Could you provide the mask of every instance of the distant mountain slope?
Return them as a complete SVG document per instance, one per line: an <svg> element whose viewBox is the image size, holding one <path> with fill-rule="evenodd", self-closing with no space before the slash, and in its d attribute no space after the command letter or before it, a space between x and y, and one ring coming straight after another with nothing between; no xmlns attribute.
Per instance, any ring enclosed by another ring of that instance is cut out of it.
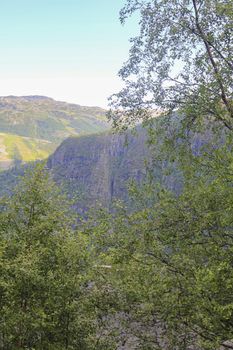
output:
<svg viewBox="0 0 233 350"><path fill-rule="evenodd" d="M146 179L146 170L145 159L150 159L150 152L146 142L146 131L141 129L136 137L129 132L126 139L126 135L107 133L77 137L71 137L65 140L49 158L47 163L53 174L55 180L59 184L73 197L77 197L76 204L77 210L81 212L94 205L98 202L106 207L111 206L113 199L128 200L128 192L127 188L130 180L134 180L139 183Z"/></svg>
<svg viewBox="0 0 233 350"><path fill-rule="evenodd" d="M105 110L98 107L84 107L77 105L63 102L59 102L47 97L39 96L26 96L20 97L10 96L8 97L0 97L0 169L4 169L18 161L28 161L45 158L54 151L59 144L66 138L72 135L81 135L99 132L109 129L105 116Z"/></svg>
<svg viewBox="0 0 233 350"><path fill-rule="evenodd" d="M22 162L30 162L38 159L38 160L46 158L54 151L55 146L52 142L45 140L38 139L34 138L24 137L17 135L5 133L0 133L0 165L1 169L7 169L13 165L16 165Z"/></svg>

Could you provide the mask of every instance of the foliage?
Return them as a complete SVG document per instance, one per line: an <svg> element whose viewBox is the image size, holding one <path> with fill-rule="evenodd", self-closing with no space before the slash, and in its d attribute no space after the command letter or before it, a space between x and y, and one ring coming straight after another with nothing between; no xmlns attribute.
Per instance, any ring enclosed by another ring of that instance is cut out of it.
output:
<svg viewBox="0 0 233 350"><path fill-rule="evenodd" d="M138 349L189 349L193 347L197 349L207 349L232 348L233 330L232 285L233 266L232 255L233 240L232 231L233 206L232 177L232 156L229 152L224 158L224 152L219 150L216 155L222 160L218 163L214 160L210 160L209 166L213 167L213 176L212 180L207 176L193 178L191 183L186 183L183 193L177 196L163 190L158 193L159 199L156 203L130 214L123 208L119 209L117 214L107 220L103 219L102 224L95 229L99 244L95 245L103 248L98 250L102 265L108 264L112 267L108 275L113 287L121 292L121 309L127 316L126 328L129 335L136 337ZM108 230L106 222L111 228L111 235L105 234ZM103 225L105 220L105 230L103 232Z"/></svg>
<svg viewBox="0 0 233 350"><path fill-rule="evenodd" d="M127 316L127 332L137 339L135 349L206 349L233 348L232 272L232 199L232 140L233 96L232 27L233 11L231 2L215 0L142 1L128 0L121 12L122 23L135 12L140 12L140 34L132 39L129 59L118 73L125 83L123 90L111 97L112 110L108 113L116 128L123 129L142 120L152 126L152 118L160 114L161 128L149 129L149 141L157 152L151 169L152 181L141 189L136 186L132 190L139 201L138 209L130 214L123 210L110 219L112 227L111 236L104 242L109 246L100 257L112 266L110 278L113 285L122 292L122 308ZM158 161L165 165L166 173L174 176L174 169L180 176L182 185L176 193L172 193L158 186L153 176Z"/></svg>
<svg viewBox="0 0 233 350"><path fill-rule="evenodd" d="M232 101L233 71L232 30L233 10L231 1L211 0L181 0L177 1L157 0L128 0L121 12L120 18L122 23L135 12L140 12L140 34L131 40L131 48L129 58L120 71L119 74L125 83L125 87L117 94L112 96L111 100L112 110L109 114L115 125L121 128L141 120L146 120L154 114L156 108L159 114L168 113L177 109L184 113L186 125L191 125L196 120L208 119L221 121L227 128L232 129L233 107Z"/></svg>
<svg viewBox="0 0 233 350"><path fill-rule="evenodd" d="M184 350L193 349L204 350L232 349L233 329L233 258L233 237L232 233L233 207L233 179L232 136L218 127L223 124L230 132L232 128L232 55L231 36L232 6L229 1L211 0L153 0L129 0L121 13L122 22L134 12L140 9L141 19L141 30L139 36L133 40L129 60L119 73L126 82L126 88L112 99L113 110L111 115L116 126L124 127L141 119L147 120L151 110L156 106L159 112L165 114L178 109L179 113L161 118L164 132L153 142L153 135L161 133L150 129L152 144L162 150L157 154L161 167L165 165L167 173L175 171L181 178L181 188L175 193L158 186L153 176L164 176L162 172L151 168L151 181L141 188L131 186L131 191L137 201L131 211L119 202L111 214L101 209L99 213L91 212L89 221L77 223L70 214L70 207L59 193L41 164L21 182L12 198L1 201L0 226L1 243L0 248L0 347L7 350L16 349L69 349L106 350L128 347L135 349ZM195 144L197 133L203 139L208 135L209 144L204 147ZM194 122L195 132L189 130Z"/></svg>
<svg viewBox="0 0 233 350"><path fill-rule="evenodd" d="M99 289L98 279L94 283L93 264L91 254L90 243L85 235L78 231L74 233L75 223L70 212L71 210L64 197L60 195L43 165L39 164L22 179L12 198L1 201L0 228L1 241L0 250L0 268L1 272L0 283L0 347L7 350L14 349L109 349L112 339L107 332L102 335L106 312L106 308L102 301L102 295L107 293Z"/></svg>

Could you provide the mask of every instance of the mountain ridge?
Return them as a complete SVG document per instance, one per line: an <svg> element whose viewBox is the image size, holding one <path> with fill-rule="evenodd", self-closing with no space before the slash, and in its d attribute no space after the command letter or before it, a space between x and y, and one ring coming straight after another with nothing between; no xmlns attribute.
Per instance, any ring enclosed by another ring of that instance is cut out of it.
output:
<svg viewBox="0 0 233 350"><path fill-rule="evenodd" d="M12 96L4 96L0 97L0 131L1 135L0 144L0 170L14 165L20 162L30 161L47 158L58 146L64 139L72 135L76 136L104 131L110 128L105 115L106 111L99 107L93 107L83 106L55 100L49 97L37 95L25 96ZM46 141L51 143L49 143L46 148ZM32 140L31 144L27 140Z"/></svg>

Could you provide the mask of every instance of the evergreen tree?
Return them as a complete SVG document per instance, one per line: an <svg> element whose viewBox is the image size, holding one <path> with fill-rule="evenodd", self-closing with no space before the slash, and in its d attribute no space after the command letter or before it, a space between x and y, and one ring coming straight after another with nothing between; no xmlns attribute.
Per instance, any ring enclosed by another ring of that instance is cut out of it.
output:
<svg viewBox="0 0 233 350"><path fill-rule="evenodd" d="M0 283L0 348L5 350L20 349L98 349L95 343L99 329L98 320L98 308L95 304L98 292L89 285L93 276L90 272L90 267L93 263L88 248L88 242L81 232L74 232L74 222L72 218L70 205L59 192L42 164L38 164L35 168L29 171L16 190L12 198L2 201L0 221L1 247L0 268L1 272Z"/></svg>

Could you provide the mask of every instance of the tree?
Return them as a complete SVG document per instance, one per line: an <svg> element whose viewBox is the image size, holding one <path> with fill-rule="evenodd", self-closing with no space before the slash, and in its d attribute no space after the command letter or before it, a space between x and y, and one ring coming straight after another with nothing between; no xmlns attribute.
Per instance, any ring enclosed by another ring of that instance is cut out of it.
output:
<svg viewBox="0 0 233 350"><path fill-rule="evenodd" d="M104 349L108 339L103 335L98 348L97 340L102 331L104 322L100 323L98 317L106 311L101 309L98 302L101 294L97 286L93 288L90 283L94 280L92 270L94 265L89 247L90 243L85 235L79 229L74 229L75 225L70 205L58 189L43 165L39 164L30 170L22 180L12 197L1 201L0 222L0 310L0 348L5 350L18 349L94 349Z"/></svg>
<svg viewBox="0 0 233 350"><path fill-rule="evenodd" d="M156 108L159 114L168 114L172 111L178 110L185 115L185 122L190 125L196 120L205 118L221 121L231 131L233 127L233 55L232 38L233 9L231 0L181 0L175 1L171 0L128 0L125 6L121 11L120 18L122 23L136 11L140 11L140 34L131 40L132 45L129 58L120 71L119 75L125 83L125 87L118 94L111 96L111 107L110 116L116 126L123 127L141 120L147 120Z"/></svg>
<svg viewBox="0 0 233 350"><path fill-rule="evenodd" d="M125 313L125 332L129 338L136 338L137 349L180 349L187 350L192 348L204 350L232 349L233 329L232 284L233 267L232 252L233 246L232 223L233 214L232 169L232 155L224 164L224 151L219 151L219 166L214 160L212 172L213 177L211 181L209 175L193 178L191 182L186 184L182 194L178 196L163 190L159 193L159 201L132 213L122 209L109 218L108 225L103 219L100 225L95 225L93 229L97 237L99 256L95 259L103 266L111 266L105 276L108 282L118 293L121 303L115 304L115 308Z"/></svg>
<svg viewBox="0 0 233 350"><path fill-rule="evenodd" d="M129 318L129 333L135 327L139 349L208 349L233 349L232 268L232 171L233 87L233 58L232 36L233 10L231 1L208 0L146 1L129 0L121 12L122 23L136 11L140 11L140 34L132 42L129 59L119 73L125 83L125 88L110 99L112 108L110 115L116 127L124 128L140 121L146 121L152 117L156 108L159 114L168 116L160 119L166 140L174 134L176 148L172 152L175 157L174 168L181 172L183 187L176 195L158 187L152 182L151 194L137 190L146 205L132 214L122 213L112 222L112 233L108 241L109 248L102 257L112 266L110 277L112 282L122 293L122 300L126 301L123 307ZM210 143L206 155L201 148L194 150L192 143L197 134L188 131L194 123L201 134L208 135ZM160 138L153 142L157 146L165 146L159 129ZM168 163L170 147L165 144L166 159L161 160ZM181 136L188 140L190 148L187 148ZM215 125L218 130L215 143ZM154 202L152 192L155 186ZM182 158L180 163L176 160Z"/></svg>

